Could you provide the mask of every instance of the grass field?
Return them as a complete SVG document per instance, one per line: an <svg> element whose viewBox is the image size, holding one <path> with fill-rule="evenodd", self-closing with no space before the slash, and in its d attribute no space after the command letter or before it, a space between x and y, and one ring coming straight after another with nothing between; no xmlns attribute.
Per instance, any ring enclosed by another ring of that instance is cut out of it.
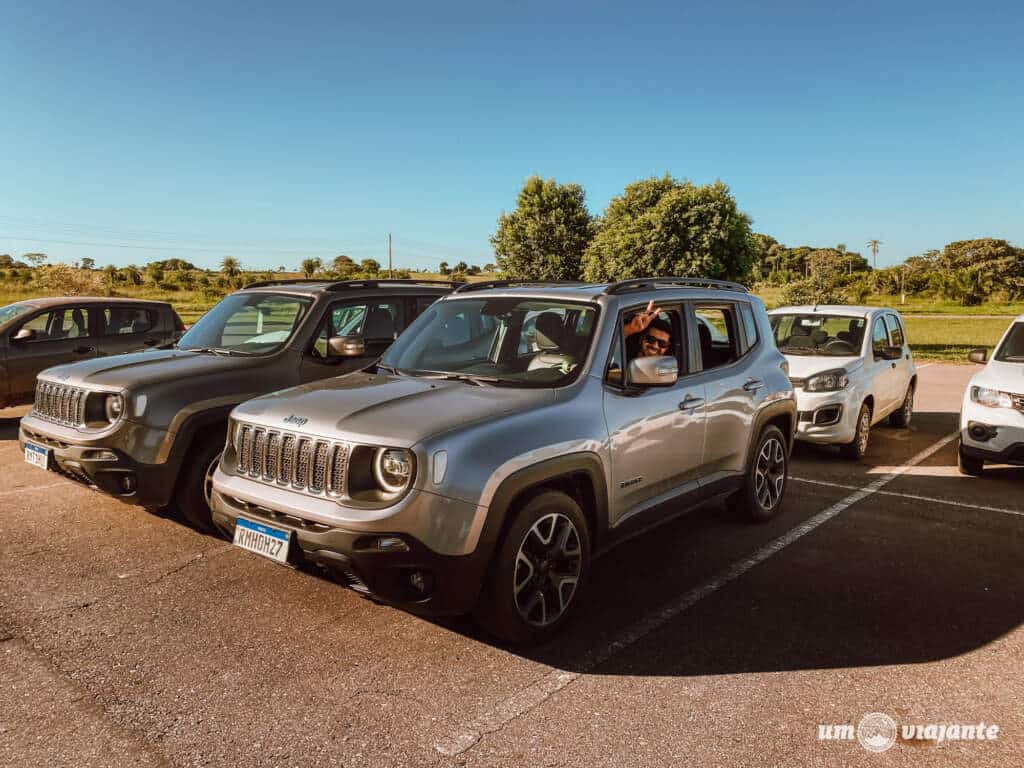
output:
<svg viewBox="0 0 1024 768"><path fill-rule="evenodd" d="M888 306L898 309L905 317L908 337L917 358L966 362L967 351L976 347L993 347L1014 315L1024 314L1024 303L988 303L973 307L963 307L952 302L920 297L908 297L906 305L900 305L898 296L879 295L870 298L864 303L874 306ZM191 325L218 300L198 290L163 291L151 285L138 286L119 286L116 295L127 297L165 301L171 303L187 325ZM0 306L47 294L36 287L14 287L8 284L0 284ZM770 309L781 305L782 288L765 287L757 292ZM416 279L445 279L441 275L429 273L412 273ZM470 277L470 281L496 279L495 275L482 274ZM919 314L958 315L962 317L921 317ZM996 318L980 317L963 317L965 315L1000 315ZM280 277L298 277L293 272Z"/></svg>

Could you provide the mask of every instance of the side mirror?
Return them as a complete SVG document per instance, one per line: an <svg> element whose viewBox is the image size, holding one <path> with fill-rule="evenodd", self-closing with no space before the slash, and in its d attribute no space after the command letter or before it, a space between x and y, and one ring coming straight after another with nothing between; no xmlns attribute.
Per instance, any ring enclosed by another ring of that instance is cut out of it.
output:
<svg viewBox="0 0 1024 768"><path fill-rule="evenodd" d="M14 341L30 341L36 339L37 333L34 329L24 328L20 328L11 339Z"/></svg>
<svg viewBox="0 0 1024 768"><path fill-rule="evenodd" d="M968 360L973 363L984 364L987 362L988 356L988 352L987 348L975 348L970 351L968 355Z"/></svg>
<svg viewBox="0 0 1024 768"><path fill-rule="evenodd" d="M329 357L355 357L364 356L366 349L365 339L361 336L351 335L353 336L340 336L328 338L328 353Z"/></svg>
<svg viewBox="0 0 1024 768"><path fill-rule="evenodd" d="M668 356L656 356L652 357L637 357L629 363L629 384L636 386L669 386L675 384L678 378L678 363L675 357Z"/></svg>

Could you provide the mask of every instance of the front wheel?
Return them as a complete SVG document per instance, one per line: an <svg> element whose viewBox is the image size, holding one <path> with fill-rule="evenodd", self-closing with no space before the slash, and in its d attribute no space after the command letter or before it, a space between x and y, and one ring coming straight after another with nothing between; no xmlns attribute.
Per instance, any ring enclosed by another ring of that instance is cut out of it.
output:
<svg viewBox="0 0 1024 768"><path fill-rule="evenodd" d="M211 508L213 474L219 462L223 449L223 441L211 438L200 445L195 453L186 459L188 464L181 476L174 497L174 505L185 521L202 532L214 532Z"/></svg>
<svg viewBox="0 0 1024 768"><path fill-rule="evenodd" d="M961 474L972 476L981 476L984 471L984 460L965 455L962 444L958 444L958 469Z"/></svg>
<svg viewBox="0 0 1024 768"><path fill-rule="evenodd" d="M852 460L860 460L865 456L868 447L871 425L871 408L865 402L860 409L857 420L855 434L852 441L840 447L841 454L846 458Z"/></svg>
<svg viewBox="0 0 1024 768"><path fill-rule="evenodd" d="M589 574L590 536L582 510L572 498L558 491L545 491L533 497L517 512L495 555L486 587L475 612L482 626L497 637L515 644L536 643L552 635L564 624L579 601L579 595Z"/></svg>
<svg viewBox="0 0 1024 768"><path fill-rule="evenodd" d="M775 516L781 506L788 474L788 464L789 454L785 437L779 428L770 424L762 430L755 447L743 486L732 498L733 505L743 514L758 522L766 521Z"/></svg>

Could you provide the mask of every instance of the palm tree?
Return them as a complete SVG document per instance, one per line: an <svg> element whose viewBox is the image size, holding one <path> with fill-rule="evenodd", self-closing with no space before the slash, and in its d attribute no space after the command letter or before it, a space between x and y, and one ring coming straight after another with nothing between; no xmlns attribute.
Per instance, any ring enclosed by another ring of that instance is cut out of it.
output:
<svg viewBox="0 0 1024 768"><path fill-rule="evenodd" d="M873 258L872 263L872 269L877 269L877 257L878 247L882 244L882 241L876 239L872 239L868 241L867 245L871 249Z"/></svg>
<svg viewBox="0 0 1024 768"><path fill-rule="evenodd" d="M228 256L223 259L221 265L221 271L223 275L230 279L235 278L240 273L241 269L240 263L236 258Z"/></svg>
<svg viewBox="0 0 1024 768"><path fill-rule="evenodd" d="M322 266L322 260L319 258L308 258L301 261L300 270L302 271L306 278L311 278Z"/></svg>

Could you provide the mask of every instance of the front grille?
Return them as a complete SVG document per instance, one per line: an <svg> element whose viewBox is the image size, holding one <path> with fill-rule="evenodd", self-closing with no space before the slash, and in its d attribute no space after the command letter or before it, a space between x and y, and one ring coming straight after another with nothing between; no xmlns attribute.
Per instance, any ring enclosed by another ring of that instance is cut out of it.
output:
<svg viewBox="0 0 1024 768"><path fill-rule="evenodd" d="M33 415L48 421L69 426L83 426L85 421L85 407L88 391L80 388L43 381L38 381L35 393L35 399L33 407Z"/></svg>
<svg viewBox="0 0 1024 768"><path fill-rule="evenodd" d="M263 482L285 485L314 494L338 495L344 493L350 447L345 443L310 438L241 423L236 432L236 469L241 474Z"/></svg>

